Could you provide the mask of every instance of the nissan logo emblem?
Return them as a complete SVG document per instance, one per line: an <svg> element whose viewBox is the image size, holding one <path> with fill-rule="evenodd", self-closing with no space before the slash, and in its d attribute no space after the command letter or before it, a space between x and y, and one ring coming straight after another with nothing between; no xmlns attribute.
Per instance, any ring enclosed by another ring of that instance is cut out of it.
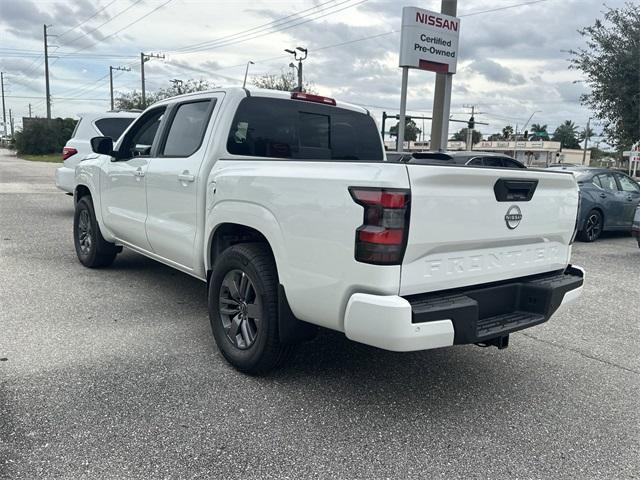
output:
<svg viewBox="0 0 640 480"><path fill-rule="evenodd" d="M522 214L520 208L516 205L512 205L508 210L504 218L506 223L507 227L512 230L518 227L522 219Z"/></svg>

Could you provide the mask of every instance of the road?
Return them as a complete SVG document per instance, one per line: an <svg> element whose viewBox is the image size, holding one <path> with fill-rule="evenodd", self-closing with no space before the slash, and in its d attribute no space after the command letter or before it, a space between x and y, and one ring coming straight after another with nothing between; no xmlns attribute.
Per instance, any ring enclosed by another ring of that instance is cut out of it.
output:
<svg viewBox="0 0 640 480"><path fill-rule="evenodd" d="M72 238L73 200L53 188L54 164L27 162L9 157L4 150L0 158L0 478L22 479L57 478L196 478L253 479L282 478L405 479L454 478L619 479L640 478L640 249L629 235L610 236L594 244L575 244L573 263L586 267L588 279L583 298L545 324L512 336L508 350L467 346L406 354L390 353L350 342L338 333L323 332L317 339L301 346L290 365L263 379L239 374L225 363L212 340L207 316L205 284L126 250L108 270L83 269L75 257Z"/></svg>

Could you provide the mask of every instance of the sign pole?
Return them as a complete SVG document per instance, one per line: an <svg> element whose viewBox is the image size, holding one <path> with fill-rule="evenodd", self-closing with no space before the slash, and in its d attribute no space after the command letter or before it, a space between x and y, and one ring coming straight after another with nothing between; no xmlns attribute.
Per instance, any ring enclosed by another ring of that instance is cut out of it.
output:
<svg viewBox="0 0 640 480"><path fill-rule="evenodd" d="M436 80L434 93L433 118L431 129L431 137L430 150L442 150L447 148L448 134L448 123L450 111L451 96L453 73L436 73ZM441 13L447 15L455 17L457 13L457 0L441 0Z"/></svg>
<svg viewBox="0 0 640 480"><path fill-rule="evenodd" d="M397 132L397 146L396 150L403 153L404 149L405 126L406 124L406 107L408 84L408 67L402 67L402 74L401 97L399 118L399 122Z"/></svg>

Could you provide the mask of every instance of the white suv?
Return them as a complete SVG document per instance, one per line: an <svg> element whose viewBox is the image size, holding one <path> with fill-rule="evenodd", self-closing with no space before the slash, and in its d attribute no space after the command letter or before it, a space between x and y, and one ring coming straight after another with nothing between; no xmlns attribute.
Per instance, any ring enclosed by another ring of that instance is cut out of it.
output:
<svg viewBox="0 0 640 480"><path fill-rule="evenodd" d="M58 188L68 193L73 193L75 186L75 168L86 155L92 154L90 139L98 135L112 138L115 142L140 112L112 111L104 113L89 113L81 114L71 138L66 144L62 151L63 166L56 170L55 179Z"/></svg>

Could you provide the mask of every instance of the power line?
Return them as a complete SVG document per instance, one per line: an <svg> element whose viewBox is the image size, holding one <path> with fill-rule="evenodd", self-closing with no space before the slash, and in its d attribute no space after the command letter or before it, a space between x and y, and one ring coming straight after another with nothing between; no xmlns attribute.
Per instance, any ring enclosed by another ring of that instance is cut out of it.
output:
<svg viewBox="0 0 640 480"><path fill-rule="evenodd" d="M264 24L260 25L238 32L217 38L213 40L198 43L181 47L180 47L170 53L183 52L196 48L210 45L214 45L222 41L228 41L229 39L247 34L251 32L256 33L255 31L276 27L281 22L292 17L306 17L319 12L317 10L322 11L324 6L330 3L333 3L337 0L331 0L320 4L298 12L285 16ZM332 8L348 2L349 0L345 0L328 8ZM311 13L305 13L311 11Z"/></svg>
<svg viewBox="0 0 640 480"><path fill-rule="evenodd" d="M165 6L174 0L166 0L165 2L158 6L153 9L132 22L99 40L100 43L116 35L126 29L129 28L157 11ZM98 43L97 41L93 44L74 51L73 54L91 47Z"/></svg>
<svg viewBox="0 0 640 480"><path fill-rule="evenodd" d="M172 52L174 56L202 52L207 52L211 50L224 47L230 45L234 45L258 38L281 32L325 17L355 7L370 0L361 0L338 9L323 13L320 15L289 25L285 25L299 19L285 22L272 31L260 32L253 32L256 34L250 34L244 38L226 40L220 43L197 48L188 51ZM347 0L334 6L338 6L352 0ZM315 14L320 12L314 12Z"/></svg>
<svg viewBox="0 0 640 480"><path fill-rule="evenodd" d="M113 0L107 4L93 13L92 15L83 21L82 21L73 27L60 34L59 37L60 38L75 30L82 25L93 19L107 8L116 2L118 0Z"/></svg>
<svg viewBox="0 0 640 480"><path fill-rule="evenodd" d="M125 13L132 8L144 0L135 0L135 1L128 6L128 7L112 16L104 22L94 28L90 30L70 41L64 44L66 46L70 45L94 32L121 15Z"/></svg>

